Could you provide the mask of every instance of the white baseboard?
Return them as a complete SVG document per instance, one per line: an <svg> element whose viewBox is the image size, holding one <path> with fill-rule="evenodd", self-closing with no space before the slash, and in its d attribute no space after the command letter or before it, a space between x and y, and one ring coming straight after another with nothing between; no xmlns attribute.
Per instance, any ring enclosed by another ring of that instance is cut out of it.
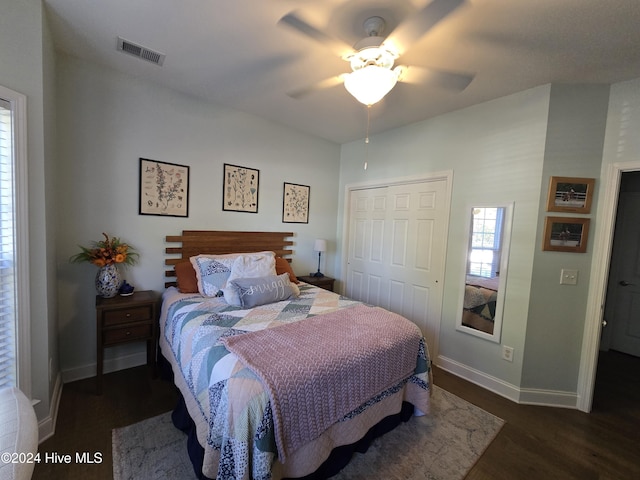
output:
<svg viewBox="0 0 640 480"><path fill-rule="evenodd" d="M521 389L520 399L520 403L524 404L555 407L577 409L578 407L578 395L574 392L568 392L548 390L532 389L525 389Z"/></svg>
<svg viewBox="0 0 640 480"><path fill-rule="evenodd" d="M38 429L39 443L41 443L47 439L54 435L57 417L63 386L62 377L60 373L57 374L52 395L50 405L49 415L38 422Z"/></svg>
<svg viewBox="0 0 640 480"><path fill-rule="evenodd" d="M576 392L568 392L548 390L521 388L480 371L444 356L440 355L437 359L436 365L440 368L459 377L484 388L519 404L524 404L566 408L577 408L578 397Z"/></svg>
<svg viewBox="0 0 640 480"><path fill-rule="evenodd" d="M438 355L436 365L440 368L466 380L482 387L504 397L517 403L519 402L519 390L516 386L456 361L444 356Z"/></svg>
<svg viewBox="0 0 640 480"><path fill-rule="evenodd" d="M103 373L108 373L134 367L147 364L147 355L145 351L105 360L104 363ZM63 383L68 383L74 381L96 376L97 366L96 362L88 365L73 368L62 371L62 377Z"/></svg>

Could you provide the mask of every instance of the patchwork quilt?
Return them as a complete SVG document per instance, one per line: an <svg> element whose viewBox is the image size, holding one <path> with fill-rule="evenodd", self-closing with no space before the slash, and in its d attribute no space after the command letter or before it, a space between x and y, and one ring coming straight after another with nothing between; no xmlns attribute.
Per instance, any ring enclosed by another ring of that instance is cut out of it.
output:
<svg viewBox="0 0 640 480"><path fill-rule="evenodd" d="M196 427L199 441L205 451L203 473L209 478L259 479L272 480L272 466L279 458L274 427L274 411L269 393L257 375L225 347L225 338L276 327L344 309L352 308L362 304L334 293L302 283L300 287L301 294L297 298L246 309L228 304L220 298L180 293L172 287L165 292L160 327L160 343L163 353L172 365L176 384L180 390ZM350 421L358 416L367 417L367 411L375 411L387 398L399 396L413 404L419 412L428 413L431 384L430 364L425 343L421 338L415 357L415 368L412 374L387 388L346 414L337 423Z"/></svg>

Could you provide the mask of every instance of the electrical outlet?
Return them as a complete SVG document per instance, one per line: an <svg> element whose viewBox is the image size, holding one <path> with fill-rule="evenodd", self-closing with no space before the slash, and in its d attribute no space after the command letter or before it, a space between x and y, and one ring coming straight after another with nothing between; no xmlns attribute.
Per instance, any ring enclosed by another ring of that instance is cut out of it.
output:
<svg viewBox="0 0 640 480"><path fill-rule="evenodd" d="M513 362L513 354L514 350L513 347L505 346L503 346L502 357L505 361Z"/></svg>

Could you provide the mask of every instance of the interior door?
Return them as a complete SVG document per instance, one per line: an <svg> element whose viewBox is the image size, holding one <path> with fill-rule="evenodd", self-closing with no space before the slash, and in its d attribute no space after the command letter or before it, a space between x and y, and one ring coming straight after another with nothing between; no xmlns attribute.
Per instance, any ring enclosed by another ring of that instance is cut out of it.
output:
<svg viewBox="0 0 640 480"><path fill-rule="evenodd" d="M351 192L349 227L349 244L346 289L347 296L371 304L383 307L404 316L418 325L426 339L432 359L437 356L437 342L439 335L442 304L447 215L446 206L447 179L359 190Z"/></svg>
<svg viewBox="0 0 640 480"><path fill-rule="evenodd" d="M640 221L640 193L634 192L621 192L619 200L616 227L613 247L610 279L607 294L606 318L610 336L610 341L609 345L612 349L640 357Z"/></svg>

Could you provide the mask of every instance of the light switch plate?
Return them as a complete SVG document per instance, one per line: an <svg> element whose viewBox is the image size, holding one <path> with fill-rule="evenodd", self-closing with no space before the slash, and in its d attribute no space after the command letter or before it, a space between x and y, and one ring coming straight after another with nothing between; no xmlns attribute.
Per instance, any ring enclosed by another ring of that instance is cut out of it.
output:
<svg viewBox="0 0 640 480"><path fill-rule="evenodd" d="M560 284L567 285L577 285L578 279L578 270L570 269L561 269Z"/></svg>

